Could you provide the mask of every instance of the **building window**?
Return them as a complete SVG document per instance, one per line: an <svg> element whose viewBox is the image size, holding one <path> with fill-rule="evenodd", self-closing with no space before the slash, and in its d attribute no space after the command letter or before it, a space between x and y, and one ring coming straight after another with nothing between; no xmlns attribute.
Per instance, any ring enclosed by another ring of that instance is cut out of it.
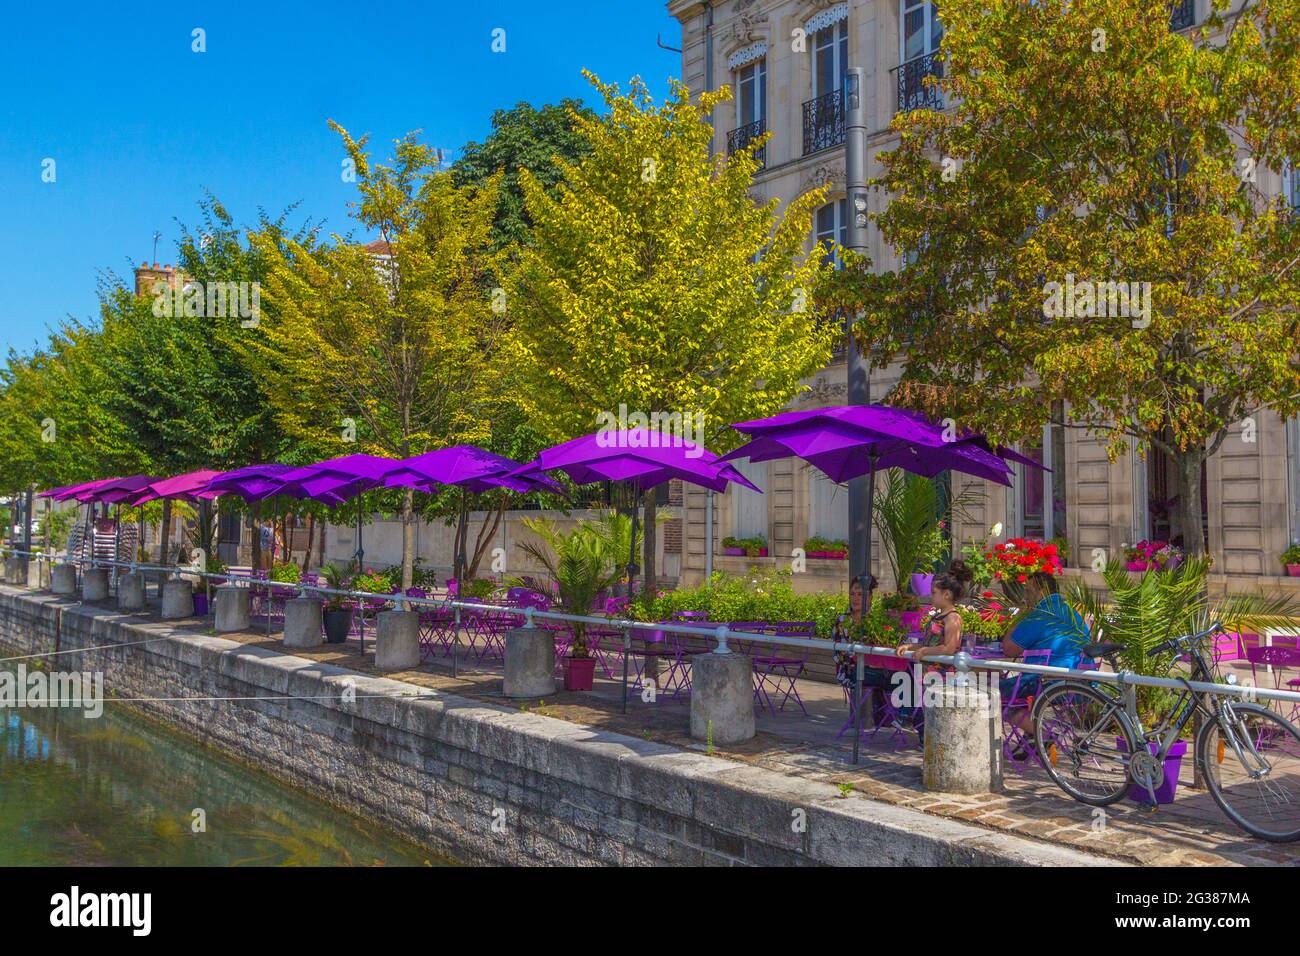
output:
<svg viewBox="0 0 1300 956"><path fill-rule="evenodd" d="M843 91L847 75L848 55L847 4L840 4L811 19L805 26L811 41L813 98L803 104L803 151L805 155L842 144L845 136Z"/></svg>
<svg viewBox="0 0 1300 956"><path fill-rule="evenodd" d="M765 117L767 93L766 86L767 72L765 59L760 59L738 69L736 79L736 101L737 105L736 128L728 135L728 153L749 147L752 141L762 136L766 131ZM765 146L756 152L755 157L761 166L765 165Z"/></svg>
<svg viewBox="0 0 1300 956"><path fill-rule="evenodd" d="M840 91L844 88L848 66L848 36L846 20L842 20L818 31L812 36L813 68L813 94L815 98Z"/></svg>
<svg viewBox="0 0 1300 956"><path fill-rule="evenodd" d="M816 213L815 226L815 238L824 248L823 263L839 268L841 264L838 252L839 247L846 247L848 242L847 227L847 199L841 199L820 207Z"/></svg>
<svg viewBox="0 0 1300 956"><path fill-rule="evenodd" d="M900 65L895 71L897 83L897 110L901 112L922 108L943 109L941 93L937 86L926 83L927 76L942 77L942 64L935 58L940 49L943 31L942 24L937 14L936 4L927 0L900 0L901 7L900 30Z"/></svg>
<svg viewBox="0 0 1300 956"><path fill-rule="evenodd" d="M1286 162L1283 172L1283 193L1286 203L1292 211L1300 211L1300 160L1293 159Z"/></svg>
<svg viewBox="0 0 1300 956"><path fill-rule="evenodd" d="M727 492L731 495L731 535L738 538L761 536L766 539L768 530L767 515L767 497L763 494L733 483ZM760 489L766 490L768 486L768 464L764 462L757 463L747 460L731 462L747 479Z"/></svg>
<svg viewBox="0 0 1300 956"><path fill-rule="evenodd" d="M847 540L847 490L836 484L815 468L810 466L805 469L808 476L808 537L820 537L830 540Z"/></svg>

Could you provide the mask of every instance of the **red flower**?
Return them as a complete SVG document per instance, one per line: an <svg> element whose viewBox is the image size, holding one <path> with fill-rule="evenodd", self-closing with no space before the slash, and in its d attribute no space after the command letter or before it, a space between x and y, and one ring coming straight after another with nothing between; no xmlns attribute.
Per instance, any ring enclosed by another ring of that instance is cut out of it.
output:
<svg viewBox="0 0 1300 956"><path fill-rule="evenodd" d="M1025 583L1027 580L1027 576L1022 574L1017 578L1020 583Z"/></svg>

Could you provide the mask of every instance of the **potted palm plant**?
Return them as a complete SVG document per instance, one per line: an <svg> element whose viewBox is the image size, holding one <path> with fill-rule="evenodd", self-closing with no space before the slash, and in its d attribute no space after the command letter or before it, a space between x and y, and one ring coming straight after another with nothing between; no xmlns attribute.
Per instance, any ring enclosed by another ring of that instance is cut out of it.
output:
<svg viewBox="0 0 1300 956"><path fill-rule="evenodd" d="M610 525L617 515L600 522L581 521L568 533L562 532L547 518L524 519L523 524L541 540L520 543L521 549L545 568L558 587L557 610L577 616L589 616L598 595L614 586L621 579L616 544L621 537ZM592 689L595 661L590 655L587 643L587 623L571 622L573 638L565 670L565 689L571 691Z"/></svg>
<svg viewBox="0 0 1300 956"><path fill-rule="evenodd" d="M345 642L352 625L352 609L340 595L329 594L323 604L323 621L327 642L337 644ZM324 579L326 588L332 591L342 591L344 587L345 570L332 563L321 568L320 573Z"/></svg>

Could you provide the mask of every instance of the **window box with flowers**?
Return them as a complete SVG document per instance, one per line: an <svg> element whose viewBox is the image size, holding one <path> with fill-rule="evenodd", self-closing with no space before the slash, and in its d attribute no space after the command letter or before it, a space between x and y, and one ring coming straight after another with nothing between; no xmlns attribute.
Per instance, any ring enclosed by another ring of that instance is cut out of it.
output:
<svg viewBox="0 0 1300 956"><path fill-rule="evenodd" d="M724 555L731 556L766 557L768 553L767 542L764 536L757 536L745 538L737 538L729 536L722 539Z"/></svg>
<svg viewBox="0 0 1300 956"><path fill-rule="evenodd" d="M1283 552L1280 557L1281 561L1285 568L1287 575L1293 577L1300 577L1300 544L1294 544Z"/></svg>
<svg viewBox="0 0 1300 956"><path fill-rule="evenodd" d="M1150 570L1172 570L1182 563L1184 556L1182 549L1163 540L1150 541L1145 539L1132 546L1124 545L1124 549L1127 571L1144 572Z"/></svg>
<svg viewBox="0 0 1300 956"><path fill-rule="evenodd" d="M847 560L848 546L846 542L813 536L806 540L803 546L806 557L833 560Z"/></svg>

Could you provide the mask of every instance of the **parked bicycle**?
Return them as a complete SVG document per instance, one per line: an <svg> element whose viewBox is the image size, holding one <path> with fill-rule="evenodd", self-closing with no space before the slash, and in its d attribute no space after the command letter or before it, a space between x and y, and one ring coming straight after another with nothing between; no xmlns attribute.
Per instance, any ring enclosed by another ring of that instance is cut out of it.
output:
<svg viewBox="0 0 1300 956"><path fill-rule="evenodd" d="M1138 710L1135 684L1113 685L1072 678L1049 683L1035 702L1031 718L1037 755L1054 782L1078 801L1103 807L1121 800L1132 786L1144 791L1154 809L1157 790L1164 781L1165 759L1190 720L1199 712L1204 719L1194 741L1194 758L1212 798L1233 822L1256 837L1273 842L1292 842L1300 839L1300 730L1273 710L1258 704L1194 691L1188 679L1181 679L1185 687L1156 727L1145 729ZM1203 632L1173 638L1152 649L1153 654L1183 649L1191 663L1191 681L1214 683L1214 673L1204 653L1204 641L1223 630L1218 624ZM1115 656L1127 648L1122 644L1101 641L1083 648L1088 657L1104 659L1118 672Z"/></svg>

